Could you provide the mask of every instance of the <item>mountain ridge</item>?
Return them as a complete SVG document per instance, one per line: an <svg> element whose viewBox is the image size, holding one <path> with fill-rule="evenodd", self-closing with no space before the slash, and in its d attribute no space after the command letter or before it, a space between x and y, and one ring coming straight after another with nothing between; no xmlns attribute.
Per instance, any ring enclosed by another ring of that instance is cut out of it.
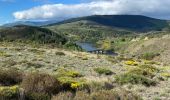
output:
<svg viewBox="0 0 170 100"><path fill-rule="evenodd" d="M141 15L92 15L94 16L89 16L74 18L63 21L57 23L46 25L48 26L61 25L63 24L75 22L83 20L89 21L102 25L114 28L129 29L127 30L138 31L148 31L157 30L161 30L166 27L168 26L168 21L166 20L158 19L145 16Z"/></svg>

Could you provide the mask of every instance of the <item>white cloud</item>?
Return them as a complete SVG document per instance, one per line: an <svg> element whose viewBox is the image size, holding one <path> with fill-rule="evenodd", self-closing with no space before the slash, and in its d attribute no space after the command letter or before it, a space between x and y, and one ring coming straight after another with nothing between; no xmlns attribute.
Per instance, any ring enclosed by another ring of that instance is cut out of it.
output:
<svg viewBox="0 0 170 100"><path fill-rule="evenodd" d="M170 18L170 9L169 11L170 4L170 0L92 0L92 1L88 3L74 4L70 5L62 4L53 4L40 6L36 7L26 10L22 11L18 11L13 14L16 19L23 20L32 20L40 19L38 20L49 19L56 19L60 20L70 18L83 16L94 15L102 15L121 14L136 14L145 15L153 17L162 18Z"/></svg>

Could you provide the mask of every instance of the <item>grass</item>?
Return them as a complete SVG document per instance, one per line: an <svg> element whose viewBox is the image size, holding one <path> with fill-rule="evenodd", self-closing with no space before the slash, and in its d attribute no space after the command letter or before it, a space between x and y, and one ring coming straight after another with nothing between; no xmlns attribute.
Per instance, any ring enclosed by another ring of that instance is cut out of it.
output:
<svg viewBox="0 0 170 100"><path fill-rule="evenodd" d="M118 90L102 90L94 92L89 93L85 91L77 91L75 94L70 92L64 92L57 95L52 98L52 100L142 100L139 96L133 93L122 89L122 90L120 89Z"/></svg>

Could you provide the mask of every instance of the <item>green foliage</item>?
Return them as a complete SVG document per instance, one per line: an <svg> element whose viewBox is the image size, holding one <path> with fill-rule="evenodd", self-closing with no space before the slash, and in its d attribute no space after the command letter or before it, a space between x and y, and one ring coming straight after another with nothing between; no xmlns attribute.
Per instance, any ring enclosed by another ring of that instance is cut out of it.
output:
<svg viewBox="0 0 170 100"><path fill-rule="evenodd" d="M129 83L134 84L142 84L146 86L152 86L156 85L156 82L150 79L143 76L144 75L139 75L131 73L126 73L119 76L116 76L115 78L117 83L121 84L125 84Z"/></svg>
<svg viewBox="0 0 170 100"><path fill-rule="evenodd" d="M57 79L61 82L62 86L62 89L67 91L71 90L75 91L75 90L88 88L87 83L86 85L86 80L84 79L78 79L70 77L58 77Z"/></svg>
<svg viewBox="0 0 170 100"><path fill-rule="evenodd" d="M68 70L64 68L59 68L61 69L58 69L56 73L57 73L56 76L59 77L72 77L73 78L80 77L84 76L82 74L76 71L72 70Z"/></svg>
<svg viewBox="0 0 170 100"><path fill-rule="evenodd" d="M83 51L82 50L82 48L74 43L72 42L67 42L64 46L64 48L71 50Z"/></svg>
<svg viewBox="0 0 170 100"><path fill-rule="evenodd" d="M111 41L109 40L104 40L102 45L102 49L106 50L110 50L111 48Z"/></svg>
<svg viewBox="0 0 170 100"><path fill-rule="evenodd" d="M147 52L145 53L140 56L142 59L151 60L155 57L161 55L158 53L151 52Z"/></svg>
<svg viewBox="0 0 170 100"><path fill-rule="evenodd" d="M26 41L28 40L33 41L44 44L45 42L45 44L52 43L59 45L65 44L67 41L64 37L47 29L38 27L28 26L24 25L20 25L18 26L5 28L1 30L0 29L1 40L14 41L18 41L16 40L20 39L20 41Z"/></svg>
<svg viewBox="0 0 170 100"><path fill-rule="evenodd" d="M55 52L55 54L61 56L65 56L65 53L63 52Z"/></svg>
<svg viewBox="0 0 170 100"><path fill-rule="evenodd" d="M137 66L138 64L139 63L133 60L127 60L129 61L125 61L125 63L126 65Z"/></svg>
<svg viewBox="0 0 170 100"><path fill-rule="evenodd" d="M76 90L82 88L84 88L86 85L86 80L80 77L82 77L82 73L81 75L79 72L71 70L69 70L61 68L62 69L58 69L57 72L56 76L55 74L56 77L61 83L64 90Z"/></svg>
<svg viewBox="0 0 170 100"><path fill-rule="evenodd" d="M10 86L12 87L6 86L0 86L0 99L3 100L12 100L16 98L17 98L17 97L19 94L19 87L17 86Z"/></svg>
<svg viewBox="0 0 170 100"><path fill-rule="evenodd" d="M98 68L95 68L94 71L101 75L103 74L106 75L110 75L114 73L109 69L105 68L100 68L102 67Z"/></svg>

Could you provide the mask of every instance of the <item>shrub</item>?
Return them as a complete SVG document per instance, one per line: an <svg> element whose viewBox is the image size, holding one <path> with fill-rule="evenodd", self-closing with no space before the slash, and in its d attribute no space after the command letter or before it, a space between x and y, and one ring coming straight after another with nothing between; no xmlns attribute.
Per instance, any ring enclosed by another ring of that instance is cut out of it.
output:
<svg viewBox="0 0 170 100"><path fill-rule="evenodd" d="M110 90L114 88L113 84L112 83L104 82L97 82L93 81L89 83L88 84L90 90L88 91L93 92L101 90Z"/></svg>
<svg viewBox="0 0 170 100"><path fill-rule="evenodd" d="M26 75L22 82L21 87L25 90L26 94L33 93L49 94L50 95L56 93L58 93L60 91L61 87L60 82L54 78L54 77L47 74L36 73L33 73Z"/></svg>
<svg viewBox="0 0 170 100"><path fill-rule="evenodd" d="M127 61L124 63L127 65L137 66L139 64L135 61L131 60Z"/></svg>
<svg viewBox="0 0 170 100"><path fill-rule="evenodd" d="M168 72L163 72L165 73L161 73L161 76L168 78L170 78L170 73Z"/></svg>
<svg viewBox="0 0 170 100"><path fill-rule="evenodd" d="M29 49L27 50L36 54L42 55L45 51L43 50L39 50L35 48L36 49Z"/></svg>
<svg viewBox="0 0 170 100"><path fill-rule="evenodd" d="M144 64L148 64L153 65L153 64L160 65L160 63L158 62L147 60L146 61L145 59Z"/></svg>
<svg viewBox="0 0 170 100"><path fill-rule="evenodd" d="M101 75L103 74L108 75L112 75L113 73L110 69L102 68L95 68L94 71Z"/></svg>
<svg viewBox="0 0 170 100"><path fill-rule="evenodd" d="M23 77L22 73L15 69L10 69L8 70L0 70L0 84L6 86L14 85L18 84L22 81L22 77Z"/></svg>
<svg viewBox="0 0 170 100"><path fill-rule="evenodd" d="M140 56L142 59L151 60L155 57L161 55L158 53L151 52L147 52L145 53Z"/></svg>
<svg viewBox="0 0 170 100"><path fill-rule="evenodd" d="M128 71L129 75L131 73L138 75L140 75L152 78L153 77L155 76L155 73L148 71L150 70L139 68L135 68Z"/></svg>
<svg viewBox="0 0 170 100"><path fill-rule="evenodd" d="M12 87L6 86L1 86L0 89L0 99L3 100L9 100L17 98L17 97L19 94L19 87L17 86L10 86Z"/></svg>
<svg viewBox="0 0 170 100"><path fill-rule="evenodd" d="M40 63L28 62L26 63L28 67L40 68L44 66L44 65Z"/></svg>
<svg viewBox="0 0 170 100"><path fill-rule="evenodd" d="M51 100L51 96L48 95L50 94L42 93L38 93L32 92L34 93L28 93L26 96L26 100Z"/></svg>
<svg viewBox="0 0 170 100"><path fill-rule="evenodd" d="M82 60L88 60L88 57L82 57Z"/></svg>
<svg viewBox="0 0 170 100"><path fill-rule="evenodd" d="M57 52L54 54L61 56L65 56L65 53L61 52Z"/></svg>
<svg viewBox="0 0 170 100"><path fill-rule="evenodd" d="M74 77L72 78L78 77L82 77L83 75L82 74L78 72L73 70L69 70L62 68L61 68L57 70L57 72L56 76L59 77Z"/></svg>
<svg viewBox="0 0 170 100"><path fill-rule="evenodd" d="M116 82L122 85L123 84L129 83L134 84L141 84L147 86L149 86L154 85L152 86L156 85L156 82L150 79L143 76L144 75L139 75L128 73L126 73L119 76L116 76L115 78Z"/></svg>
<svg viewBox="0 0 170 100"><path fill-rule="evenodd" d="M70 77L60 77L57 79L61 82L63 89L63 90L70 91L68 90L72 90L75 91L73 90L83 89L87 88L86 80L82 79L77 79Z"/></svg>
<svg viewBox="0 0 170 100"><path fill-rule="evenodd" d="M154 73L159 72L159 69L151 65L143 64L145 65L140 65L139 68L146 70L151 73Z"/></svg>
<svg viewBox="0 0 170 100"><path fill-rule="evenodd" d="M4 51L0 51L0 57L11 57L13 55L8 54Z"/></svg>

